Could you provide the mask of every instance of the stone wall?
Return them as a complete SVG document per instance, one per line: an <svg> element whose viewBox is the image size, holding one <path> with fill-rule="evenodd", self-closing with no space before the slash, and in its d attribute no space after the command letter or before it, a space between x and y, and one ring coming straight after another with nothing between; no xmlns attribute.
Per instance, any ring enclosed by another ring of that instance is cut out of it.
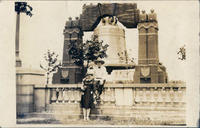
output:
<svg viewBox="0 0 200 128"><path fill-rule="evenodd" d="M140 120L154 122L167 122L171 124L185 124L185 115L186 99L185 95L186 91L186 85L183 83L154 84L109 84L107 83L103 92L101 96L101 100L100 104L96 105L94 109L91 112L91 118L95 118L110 120ZM17 99L18 103L30 103L29 107L21 105L18 111L23 113L38 112L40 113L45 111L49 115L53 118L61 121L62 123L63 118L69 118L78 119L82 118L82 110L80 107L81 94L80 91L81 84L50 84L46 89L44 86L36 85L26 85L18 86L18 94L27 94L25 100L22 97Z"/></svg>
<svg viewBox="0 0 200 128"><path fill-rule="evenodd" d="M151 121L172 122L178 124L185 124L185 109L186 103L185 99L186 88L185 84L181 83L180 84L174 83L168 84L106 84L103 92L101 96L101 101L99 105L96 105L95 109L93 109L91 113L91 117L94 118L124 120L138 119ZM82 118L82 111L80 107L81 94L80 91L80 84L63 85L59 84L60 85L49 85L48 88L49 92L48 96L49 102L47 105L46 111L51 114L53 114L55 119L62 120L63 115L65 118L69 117L78 118Z"/></svg>
<svg viewBox="0 0 200 128"><path fill-rule="evenodd" d="M35 85L39 86L44 88L45 87L45 83L46 79L44 74L45 73L39 70L27 69L23 68L19 67L21 68L16 68L16 90L17 94L16 98L17 104L17 115L22 115L26 113L34 112L35 110L35 105L34 105L36 100L35 97L35 93L37 93L37 91L35 89ZM40 97L41 99L44 97ZM44 91L44 90L45 89L41 90ZM42 94L39 95L42 96Z"/></svg>

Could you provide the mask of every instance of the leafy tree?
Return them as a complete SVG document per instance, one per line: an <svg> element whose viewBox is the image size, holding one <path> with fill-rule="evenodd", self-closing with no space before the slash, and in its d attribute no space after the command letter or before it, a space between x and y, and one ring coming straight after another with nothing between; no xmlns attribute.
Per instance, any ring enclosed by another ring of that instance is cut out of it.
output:
<svg viewBox="0 0 200 128"><path fill-rule="evenodd" d="M58 56L59 55L54 52L49 50L48 49L47 53L44 54L45 63L42 65L41 63L40 66L41 68L46 71L46 75L47 79L46 84L47 86L49 82L49 76L52 72L56 71L57 68L60 68L61 64L60 61L59 63L57 58Z"/></svg>
<svg viewBox="0 0 200 128"><path fill-rule="evenodd" d="M108 44L103 45L103 41L99 41L97 35L93 35L91 40L87 40L86 42L82 44L82 43L77 44L74 42L73 41L70 45L71 47L69 51L69 56L70 54L72 58L77 65L83 64L84 61L88 62L87 63L86 69L87 68L88 68L89 63L92 61L94 61L98 59L98 58L102 58L107 57L106 50L107 52Z"/></svg>
<svg viewBox="0 0 200 128"><path fill-rule="evenodd" d="M180 48L179 47L179 51L177 53L180 57L177 58L181 60L186 60L186 50L185 45L183 46Z"/></svg>

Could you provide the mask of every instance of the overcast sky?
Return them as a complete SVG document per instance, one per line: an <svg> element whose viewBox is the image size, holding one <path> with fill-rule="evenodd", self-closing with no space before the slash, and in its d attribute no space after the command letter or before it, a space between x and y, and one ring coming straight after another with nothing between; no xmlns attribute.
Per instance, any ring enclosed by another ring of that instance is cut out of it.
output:
<svg viewBox="0 0 200 128"><path fill-rule="evenodd" d="M153 8L157 14L158 20L159 30L158 34L159 42L159 59L167 69L168 75L170 80L185 80L188 75L188 67L187 62L188 60L191 63L197 63L197 60L191 59L191 58L196 56L196 53L198 45L198 26L199 22L198 15L198 6L197 1L189 2L171 2L167 1L163 2L153 1L136 1L137 7L141 10L143 9L150 13L150 9ZM20 57L23 63L23 67L34 68L38 69L41 59L43 59L43 55L46 51L48 49L52 50L59 54L59 58L61 61L62 57L63 46L64 40L63 31L66 20L70 17L75 18L75 16L79 16L82 10L82 6L85 2L89 4L91 2L69 1L40 1L36 2L30 1L27 3L33 7L33 15L31 18L25 14L21 14L20 33ZM0 1L0 15L5 18L0 21L2 25L1 32L5 31L7 33L1 34L2 36L7 37L2 43L9 43L9 48L14 51L14 40L15 36L16 14L13 10L14 10L14 6L13 2ZM137 29L126 29L126 37L127 49L130 56L136 58L136 62L137 64L138 46L138 36ZM187 61L183 61L177 60L178 57L176 53L180 47L186 44L187 52ZM84 33L84 39L89 39L91 33ZM7 53L8 49L2 49ZM14 52L10 55L14 56ZM6 15L9 14L9 17ZM8 10L8 12L4 12Z"/></svg>

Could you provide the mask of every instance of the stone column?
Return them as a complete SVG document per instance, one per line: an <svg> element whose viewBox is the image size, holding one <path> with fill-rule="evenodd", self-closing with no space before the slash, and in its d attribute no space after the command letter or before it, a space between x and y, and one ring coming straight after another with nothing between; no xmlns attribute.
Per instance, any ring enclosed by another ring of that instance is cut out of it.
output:
<svg viewBox="0 0 200 128"><path fill-rule="evenodd" d="M158 43L158 26L156 12L155 14L153 9L152 8L151 13L147 14L143 10L141 15L140 13L140 19L138 24L139 40L138 62L138 65L135 67L134 80L135 83L165 83L166 75L161 75L166 73L165 69L159 62Z"/></svg>
<svg viewBox="0 0 200 128"><path fill-rule="evenodd" d="M158 26L156 18L155 13L153 13L153 12L147 15L144 10L143 12L142 10L142 14L140 16L140 21L138 25L139 37L139 49L138 64L158 64ZM148 15L148 19L147 17Z"/></svg>
<svg viewBox="0 0 200 128"><path fill-rule="evenodd" d="M82 81L83 71L83 65L79 65L75 64L73 59L72 58L69 54L69 51L73 43L75 45L80 45L82 42L83 31L82 31L78 17L74 20L71 19L73 18L69 18L69 19L66 23L65 28L63 33L64 35L64 40L63 57L63 63L61 70L60 70L56 73L53 76L53 82L51 83L59 83L72 84L76 84L81 82Z"/></svg>
<svg viewBox="0 0 200 128"><path fill-rule="evenodd" d="M151 64L158 64L159 60L158 55L158 25L156 16L156 12L155 14L153 9L152 9L150 14L148 14L148 22L147 26L148 32L147 36L148 38L147 42L149 47L148 48L148 63Z"/></svg>

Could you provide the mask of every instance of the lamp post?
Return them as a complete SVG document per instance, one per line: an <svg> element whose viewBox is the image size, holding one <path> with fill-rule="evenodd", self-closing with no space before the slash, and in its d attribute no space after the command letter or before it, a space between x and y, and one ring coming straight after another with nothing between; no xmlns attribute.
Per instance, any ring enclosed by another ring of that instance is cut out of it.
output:
<svg viewBox="0 0 200 128"><path fill-rule="evenodd" d="M31 10L32 12L32 7L28 5L27 6L27 2L15 2L15 10L17 14L16 17L16 34L15 41L16 57L16 67L21 67L22 65L19 55L19 39L20 23L20 13L26 13L27 16L28 14L31 18L32 15Z"/></svg>

